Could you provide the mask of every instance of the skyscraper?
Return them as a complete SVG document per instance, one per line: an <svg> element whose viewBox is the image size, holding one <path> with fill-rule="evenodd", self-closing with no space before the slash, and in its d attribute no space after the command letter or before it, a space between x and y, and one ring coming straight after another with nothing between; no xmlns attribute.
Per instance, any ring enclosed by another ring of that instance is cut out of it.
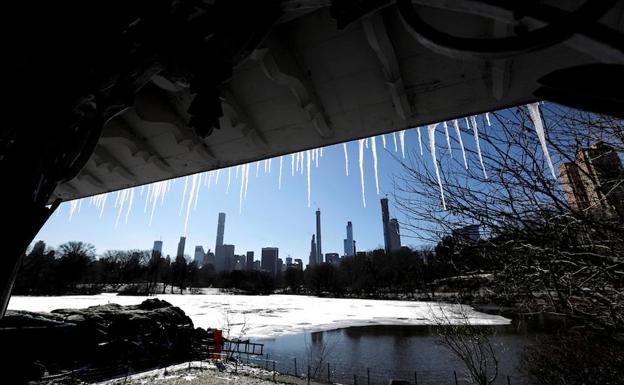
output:
<svg viewBox="0 0 624 385"><path fill-rule="evenodd" d="M323 257L321 243L321 212L319 207L316 212L316 264L322 264L323 261Z"/></svg>
<svg viewBox="0 0 624 385"><path fill-rule="evenodd" d="M381 202L382 216L383 233L384 239L384 245L386 254L389 254L391 250L389 222L390 222L388 204L388 198L383 198L379 201Z"/></svg>
<svg viewBox="0 0 624 385"><path fill-rule="evenodd" d="M384 242L385 250L386 254L400 250L401 246L399 224L397 219L395 218L390 219L388 205L388 198L383 198L379 201L381 201L382 214L382 218L384 238Z"/></svg>
<svg viewBox="0 0 624 385"><path fill-rule="evenodd" d="M570 206L574 211L583 211L595 217L613 217L617 215L624 215L624 186L621 182L624 177L624 169L616 149L605 143L600 142L590 147L578 150L574 162L563 163L559 168L559 175Z"/></svg>
<svg viewBox="0 0 624 385"><path fill-rule="evenodd" d="M398 220L396 218L392 218L390 221L389 229L390 233L390 248L391 252L395 252L399 250L400 250L401 246L400 233Z"/></svg>
<svg viewBox="0 0 624 385"><path fill-rule="evenodd" d="M317 257L317 249L315 240L315 236L313 233L311 241L311 246L309 258L309 265L312 266L316 265Z"/></svg>
<svg viewBox="0 0 624 385"><path fill-rule="evenodd" d="M252 251L247 251L246 254L247 258L246 259L246 269L249 270L253 270L254 268L254 252Z"/></svg>
<svg viewBox="0 0 624 385"><path fill-rule="evenodd" d="M224 233L226 214L224 213L219 213L218 216L218 223L216 241L215 251L220 247L218 246L222 246L224 241Z"/></svg>
<svg viewBox="0 0 624 385"><path fill-rule="evenodd" d="M277 247L266 247L261 249L261 269L274 275L277 273L278 263L279 251Z"/></svg>
<svg viewBox="0 0 624 385"><path fill-rule="evenodd" d="M227 244L221 245L222 253L222 258L221 260L223 264L221 269L217 271L232 271L234 268L235 245ZM217 264L219 264L219 260L217 260Z"/></svg>
<svg viewBox="0 0 624 385"><path fill-rule="evenodd" d="M355 243L353 239L353 231L352 222L348 220L346 228L347 238L343 240L344 244L344 256L353 256L355 253Z"/></svg>
<svg viewBox="0 0 624 385"><path fill-rule="evenodd" d="M195 247L194 258L194 262L196 262L197 266L200 267L204 265L205 261L205 257L206 255L204 251L203 246L199 245Z"/></svg>
<svg viewBox="0 0 624 385"><path fill-rule="evenodd" d="M183 236L181 236L179 241L178 246L176 257L182 257L184 256L185 242L186 238Z"/></svg>
<svg viewBox="0 0 624 385"><path fill-rule="evenodd" d="M216 239L215 252L215 271L220 272L226 270L227 266L224 247L224 233L226 213L218 213L218 223Z"/></svg>
<svg viewBox="0 0 624 385"><path fill-rule="evenodd" d="M162 255L162 250L163 242L159 240L155 241L154 242L152 253L152 258L155 259L160 258Z"/></svg>

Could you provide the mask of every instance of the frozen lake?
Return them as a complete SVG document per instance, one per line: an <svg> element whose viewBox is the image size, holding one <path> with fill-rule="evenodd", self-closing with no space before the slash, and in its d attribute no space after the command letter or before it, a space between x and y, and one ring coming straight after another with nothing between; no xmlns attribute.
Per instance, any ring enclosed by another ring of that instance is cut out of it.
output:
<svg viewBox="0 0 624 385"><path fill-rule="evenodd" d="M452 320L456 319L453 314L460 310L467 315L471 323L477 325L508 325L511 321L504 317L477 312L469 306L452 305L429 302L326 298L287 295L253 296L223 294L215 290L207 290L203 295L159 295L155 297L166 301L184 310L197 326L205 328L218 328L227 330L229 324L231 337L275 337L310 332L327 331L356 326L393 325L435 325L435 316L443 313ZM137 304L151 297L133 296L119 296L107 293L98 295L56 296L41 297L29 296L13 296L9 304L9 310L22 310L44 312L62 308L79 308L110 303L125 305Z"/></svg>

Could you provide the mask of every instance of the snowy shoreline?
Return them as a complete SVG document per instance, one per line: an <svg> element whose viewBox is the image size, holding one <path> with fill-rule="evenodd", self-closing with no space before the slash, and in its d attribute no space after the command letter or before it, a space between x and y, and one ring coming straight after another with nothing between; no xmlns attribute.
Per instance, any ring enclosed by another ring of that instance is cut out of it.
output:
<svg viewBox="0 0 624 385"><path fill-rule="evenodd" d="M506 325L510 323L509 319L476 311L471 306L418 301L359 299L344 299L286 295L253 296L225 294L211 289L206 294L192 295L165 294L151 297L137 296L118 296L112 293L92 295L57 296L53 297L13 296L9 304L9 310L22 310L40 312L49 312L56 309L69 308L82 308L110 303L117 303L121 305L136 305L149 298L159 298L181 308L193 321L196 327L227 329L232 337L270 338L307 332L332 330L356 326L387 325L435 325L435 317L443 312L453 320L460 321L452 315L461 308L473 325Z"/></svg>

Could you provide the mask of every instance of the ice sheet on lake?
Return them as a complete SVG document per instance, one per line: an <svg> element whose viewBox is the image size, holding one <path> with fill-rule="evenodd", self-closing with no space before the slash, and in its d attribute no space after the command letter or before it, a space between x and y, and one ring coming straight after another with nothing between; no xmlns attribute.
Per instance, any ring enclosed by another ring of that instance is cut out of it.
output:
<svg viewBox="0 0 624 385"><path fill-rule="evenodd" d="M254 338L271 337L314 331L329 330L353 326L382 325L434 325L434 316L442 311L452 319L452 314L456 313L460 305L441 304L430 302L323 298L306 296L284 295L256 296L232 295L221 294L212 288L202 295L161 295L155 296L181 308L193 321L195 326L202 327L223 328L225 309L232 324L244 323L248 330L245 336ZM117 303L123 305L133 305L154 297L120 296L113 294L101 294L93 296L31 297L14 296L8 305L10 310L49 311L61 308L79 308L110 303ZM463 306L472 324L481 325L508 325L511 321L503 317L481 313L467 306ZM240 329L235 329L232 333L235 337ZM244 325L233 325L238 328Z"/></svg>

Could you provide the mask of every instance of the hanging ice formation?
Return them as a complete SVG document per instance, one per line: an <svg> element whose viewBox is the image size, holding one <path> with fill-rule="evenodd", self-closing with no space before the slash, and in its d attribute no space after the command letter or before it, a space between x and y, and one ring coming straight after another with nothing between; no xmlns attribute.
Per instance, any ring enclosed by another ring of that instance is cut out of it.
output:
<svg viewBox="0 0 624 385"><path fill-rule="evenodd" d="M307 199L308 207L312 206L311 205L311 184L310 169L311 159L310 150L306 150L307 166Z"/></svg>
<svg viewBox="0 0 624 385"><path fill-rule="evenodd" d="M402 158L405 158L405 141L404 143L405 130L401 130L400 132L399 130L399 136L400 146L401 150Z"/></svg>
<svg viewBox="0 0 624 385"><path fill-rule="evenodd" d="M364 184L364 156L363 158L364 150L364 141L365 140L362 139L358 140L359 164L361 185L361 189L363 206L366 207L365 193ZM395 140L395 144L396 146L396 142Z"/></svg>
<svg viewBox="0 0 624 385"><path fill-rule="evenodd" d="M258 177L259 175L259 166L260 162L258 161L256 161L256 172L255 176Z"/></svg>
<svg viewBox="0 0 624 385"><path fill-rule="evenodd" d="M537 102L526 105L529 111L530 117L532 121L542 148L544 156L545 157L551 172L552 178L557 179L552 161L549 152L546 141L544 126L543 125L541 113L539 109L539 103Z"/></svg>
<svg viewBox="0 0 624 385"><path fill-rule="evenodd" d="M465 169L468 169L468 167L466 155L461 134L461 132L458 121L457 119L453 119L453 124L455 131L462 153Z"/></svg>
<svg viewBox="0 0 624 385"><path fill-rule="evenodd" d="M198 176L197 174L192 176L191 188L188 199L187 200L187 205L185 218L184 231L185 236L188 232L188 223L190 211L191 207L193 203L193 198L195 195L195 191L197 188ZM151 224L151 218L150 220L150 226Z"/></svg>
<svg viewBox="0 0 624 385"><path fill-rule="evenodd" d="M314 150L315 154L315 168L318 168L319 160L319 150L318 148Z"/></svg>
<svg viewBox="0 0 624 385"><path fill-rule="evenodd" d="M439 167L437 161L435 145L435 130L437 123L435 124L431 124L428 126L429 144L432 160L434 167L437 181L439 186L442 203L443 209L446 210L445 198L444 196L443 185L441 179Z"/></svg>
<svg viewBox="0 0 624 385"><path fill-rule="evenodd" d="M131 210L134 196L134 188L122 190L117 192L117 196L116 201L114 207L118 209L118 211L114 227L117 228L118 224L126 202L128 202L128 206L126 210L125 221L127 223L130 211Z"/></svg>
<svg viewBox="0 0 624 385"><path fill-rule="evenodd" d="M295 153L291 154L291 176L293 176L294 178L295 168Z"/></svg>
<svg viewBox="0 0 624 385"><path fill-rule="evenodd" d="M237 165L236 168L236 179L238 179L240 170L241 169L241 165Z"/></svg>
<svg viewBox="0 0 624 385"><path fill-rule="evenodd" d="M395 132L392 132L393 139L394 145L394 149L395 153L398 152L398 149L396 136Z"/></svg>
<svg viewBox="0 0 624 385"><path fill-rule="evenodd" d="M386 139L385 134L382 134L381 136L382 140L383 148L386 149Z"/></svg>
<svg viewBox="0 0 624 385"><path fill-rule="evenodd" d="M449 155L451 156L452 159L452 148L449 134L448 130L448 126L446 120L443 124L445 134L447 145L449 151Z"/></svg>
<svg viewBox="0 0 624 385"><path fill-rule="evenodd" d="M268 161L268 171L269 175L271 173L272 159L273 158L269 158Z"/></svg>
<svg viewBox="0 0 624 385"><path fill-rule="evenodd" d="M485 116L487 123L488 126L491 126L491 122L490 119L488 111L487 113L486 111Z"/></svg>
<svg viewBox="0 0 624 385"><path fill-rule="evenodd" d="M343 143L343 148L345 163L345 171L347 177L349 175L348 158L347 144L345 143Z"/></svg>
<svg viewBox="0 0 624 385"><path fill-rule="evenodd" d="M378 170L377 152L376 147L376 139L373 135L373 137L371 137L371 149L373 157L373 163L375 182L377 195L379 195L380 189L379 191Z"/></svg>
<svg viewBox="0 0 624 385"><path fill-rule="evenodd" d="M216 169L215 185L218 185L219 178L221 169L218 169L217 171Z"/></svg>
<svg viewBox="0 0 624 385"><path fill-rule="evenodd" d="M244 194L246 181L245 174L245 165L243 165L243 168L242 177L240 181L239 198L239 216L242 212L242 207Z"/></svg>
<svg viewBox="0 0 624 385"><path fill-rule="evenodd" d="M246 199L246 197L248 189L249 175L249 170L250 166L251 165L247 164L244 169L245 175L245 186L244 199Z"/></svg>
<svg viewBox="0 0 624 385"><path fill-rule="evenodd" d="M365 139L365 148L368 149L369 147L369 138L365 138L364 141Z"/></svg>
<svg viewBox="0 0 624 385"><path fill-rule="evenodd" d="M79 213L81 207L82 201L81 199L77 199L77 200L70 201L69 220L70 221L75 213Z"/></svg>
<svg viewBox="0 0 624 385"><path fill-rule="evenodd" d="M91 197L90 204L94 205L99 212L99 218L101 218L103 214L103 212L106 202L108 195L108 193L104 193ZM143 188L145 186L142 186L142 190Z"/></svg>
<svg viewBox="0 0 624 385"><path fill-rule="evenodd" d="M486 179L488 178L484 165L481 151L479 137L478 128L476 118L474 115L470 117L471 119L473 130L474 138L480 163L484 176Z"/></svg>
<svg viewBox="0 0 624 385"><path fill-rule="evenodd" d="M230 193L229 192L231 180L231 168L228 168L227 187L226 185L226 194Z"/></svg>
<svg viewBox="0 0 624 385"><path fill-rule="evenodd" d="M420 127L417 127L417 134L419 147L420 151L420 154L422 157L423 153L423 148L422 144L421 131Z"/></svg>
<svg viewBox="0 0 624 385"><path fill-rule="evenodd" d="M283 156L280 156L279 161L279 169L278 186L278 190L281 190L282 178Z"/></svg>

